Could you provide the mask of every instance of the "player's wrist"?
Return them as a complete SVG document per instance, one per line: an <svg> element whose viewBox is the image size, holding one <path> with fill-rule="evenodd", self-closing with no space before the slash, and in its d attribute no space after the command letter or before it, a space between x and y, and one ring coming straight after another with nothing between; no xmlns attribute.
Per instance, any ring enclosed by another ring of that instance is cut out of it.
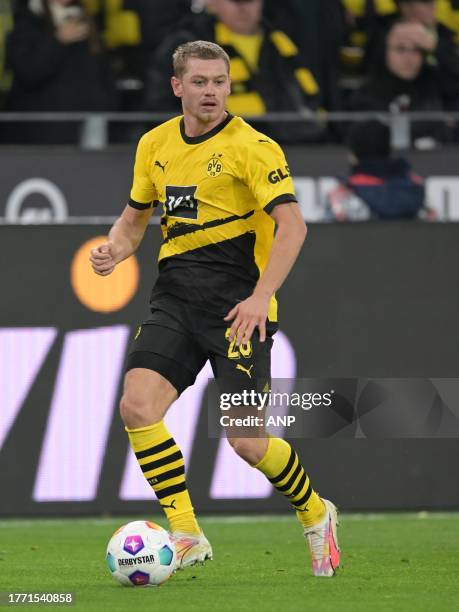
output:
<svg viewBox="0 0 459 612"><path fill-rule="evenodd" d="M134 251L133 245L131 240L127 236L113 235L109 236L110 251L113 260L116 265L131 255Z"/></svg>
<svg viewBox="0 0 459 612"><path fill-rule="evenodd" d="M272 296L275 292L265 287L257 286L254 291L253 294L254 296L268 300L270 300Z"/></svg>

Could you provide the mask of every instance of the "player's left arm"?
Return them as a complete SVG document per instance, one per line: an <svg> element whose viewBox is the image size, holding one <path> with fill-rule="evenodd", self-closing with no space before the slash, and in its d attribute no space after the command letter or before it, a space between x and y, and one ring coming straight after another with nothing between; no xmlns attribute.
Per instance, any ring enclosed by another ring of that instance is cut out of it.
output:
<svg viewBox="0 0 459 612"><path fill-rule="evenodd" d="M237 345L248 343L256 327L258 326L260 341L264 343L266 336L266 321L271 297L282 285L297 258L307 233L307 229L298 205L295 201L276 205L270 214L276 224L277 228L267 265L251 296L238 304L229 312L225 320L232 321L230 336L231 341L235 336Z"/></svg>

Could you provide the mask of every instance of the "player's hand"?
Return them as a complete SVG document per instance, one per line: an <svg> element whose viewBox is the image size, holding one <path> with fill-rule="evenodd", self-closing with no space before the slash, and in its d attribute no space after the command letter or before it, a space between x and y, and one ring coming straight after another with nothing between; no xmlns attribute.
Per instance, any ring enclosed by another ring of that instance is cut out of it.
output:
<svg viewBox="0 0 459 612"><path fill-rule="evenodd" d="M250 340L255 328L258 326L260 342L264 342L266 337L266 320L270 301L270 297L266 295L253 293L250 297L236 305L227 315L224 319L226 322L233 321L229 337L230 342L236 337L236 345L246 344Z"/></svg>
<svg viewBox="0 0 459 612"><path fill-rule="evenodd" d="M93 269L95 273L102 276L106 276L112 273L117 263L115 256L113 243L107 242L91 250L90 261Z"/></svg>

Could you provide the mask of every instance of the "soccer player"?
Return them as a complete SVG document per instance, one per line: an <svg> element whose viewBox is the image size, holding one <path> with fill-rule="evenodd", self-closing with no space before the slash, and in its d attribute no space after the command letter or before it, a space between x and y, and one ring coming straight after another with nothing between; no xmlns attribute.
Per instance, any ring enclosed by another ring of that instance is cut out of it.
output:
<svg viewBox="0 0 459 612"><path fill-rule="evenodd" d="M292 179L283 152L276 143L224 109L230 90L229 57L219 45L204 41L194 41L178 47L173 56L174 72L171 82L174 94L182 100L183 114L147 132L138 143L130 201L109 233L108 241L91 252L92 269L102 276L110 274L117 264L134 253L141 241L154 206L162 204L161 226L164 240L159 253L159 275L151 295L149 319L140 326L129 351L120 410L131 445L143 473L165 511L177 549L179 569L212 558L212 550L195 517L185 479L183 454L162 420L170 406L187 387L193 384L198 373L209 358L217 381L227 377L249 383L253 380L269 380L272 337L277 328L276 290L281 286L295 261L307 233L295 196ZM337 514L335 506L315 493L296 452L281 438L264 436L228 438L236 453L265 476L290 501L310 546L314 576L333 576L340 557L337 539Z"/></svg>

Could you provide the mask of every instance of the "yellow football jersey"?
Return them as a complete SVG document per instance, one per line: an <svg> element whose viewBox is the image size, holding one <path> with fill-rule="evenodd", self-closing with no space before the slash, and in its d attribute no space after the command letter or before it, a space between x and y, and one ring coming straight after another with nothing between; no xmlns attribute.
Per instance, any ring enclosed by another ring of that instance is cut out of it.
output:
<svg viewBox="0 0 459 612"><path fill-rule="evenodd" d="M279 145L247 124L243 119L228 114L225 120L206 134L191 138L185 134L183 117L177 117L147 132L139 141L134 170L134 177L129 204L137 208L146 208L160 204L164 207L161 222L164 241L159 252L159 275L152 294L153 299L166 295L173 295L207 311L223 315L238 302L248 297L252 292L267 263L273 240L275 224L269 214L276 205L296 200L289 168ZM277 322L277 303L273 295L268 314L269 321Z"/></svg>

